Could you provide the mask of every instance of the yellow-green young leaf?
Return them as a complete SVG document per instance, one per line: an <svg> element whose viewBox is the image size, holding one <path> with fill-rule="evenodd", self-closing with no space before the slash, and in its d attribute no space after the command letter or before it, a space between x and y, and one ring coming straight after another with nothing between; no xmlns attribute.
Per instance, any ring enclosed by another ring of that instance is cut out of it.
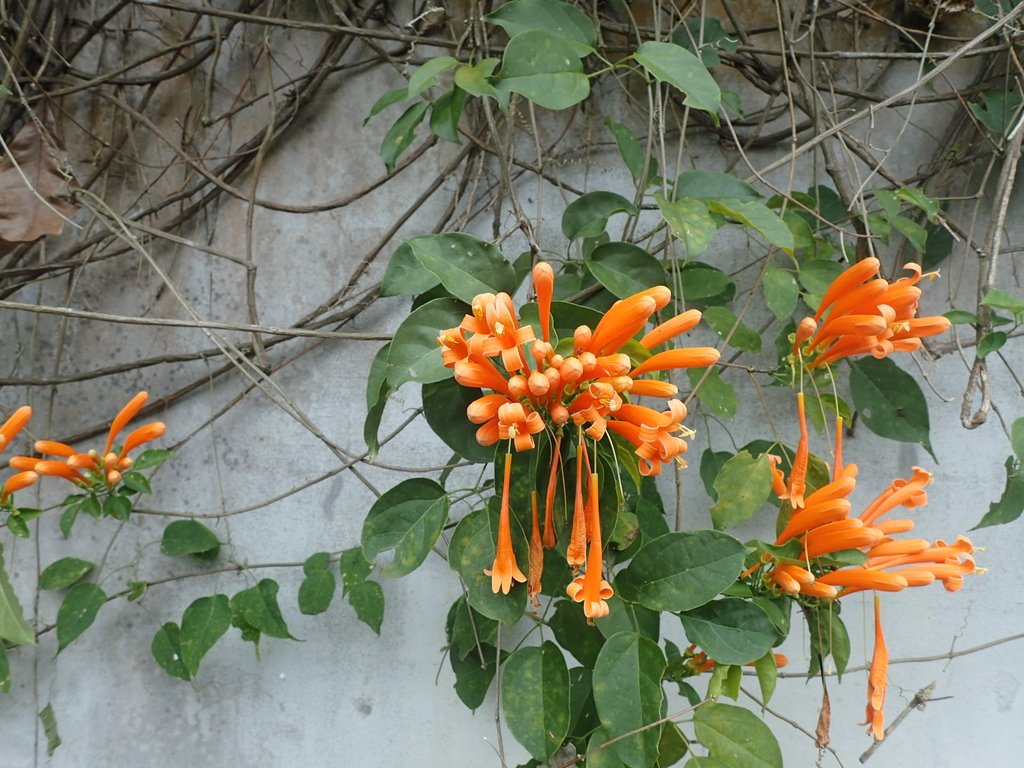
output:
<svg viewBox="0 0 1024 768"><path fill-rule="evenodd" d="M712 521L716 529L723 529L746 521L766 502L771 492L772 484L771 467L767 453L755 457L745 450L728 460L718 473L714 482L714 488L717 494L717 501L710 510Z"/></svg>
<svg viewBox="0 0 1024 768"><path fill-rule="evenodd" d="M732 311L723 306L710 306L704 311L702 319L724 340L728 337L728 344L733 347L742 351L758 353L761 349L761 337L759 333L740 321Z"/></svg>
<svg viewBox="0 0 1024 768"><path fill-rule="evenodd" d="M350 588L347 593L347 599L355 611L358 619L368 625L379 636L384 613L385 599L381 585L374 581L364 581Z"/></svg>
<svg viewBox="0 0 1024 768"><path fill-rule="evenodd" d="M623 598L655 611L682 611L695 608L708 602L733 583L743 566L746 550L740 542L727 534L710 530L668 533L649 542L635 555L626 569L620 572L616 578L616 585Z"/></svg>
<svg viewBox="0 0 1024 768"><path fill-rule="evenodd" d="M660 285L666 283L666 275L660 261L639 246L624 242L610 242L599 246L593 250L586 262L587 267L597 280L618 298L625 298L655 285Z"/></svg>
<svg viewBox="0 0 1024 768"><path fill-rule="evenodd" d="M1024 313L1024 301L1000 289L994 289L989 291L981 301L980 304L994 308L1007 310L1015 314Z"/></svg>
<svg viewBox="0 0 1024 768"><path fill-rule="evenodd" d="M167 674L186 681L190 680L191 676L182 659L180 640L180 629L176 623L168 622L163 625L155 635L151 644L151 653L158 664Z"/></svg>
<svg viewBox="0 0 1024 768"><path fill-rule="evenodd" d="M731 384L722 380L717 368L712 368L697 392L697 398L704 407L724 418L731 419L735 415L737 404L735 392ZM692 386L696 387L707 369L699 368L693 368L686 370Z"/></svg>
<svg viewBox="0 0 1024 768"><path fill-rule="evenodd" d="M742 674L741 666L725 664L716 662L712 670L711 678L708 683L707 698L715 699L721 696L725 696L734 700L738 699L740 685Z"/></svg>
<svg viewBox="0 0 1024 768"><path fill-rule="evenodd" d="M745 708L719 703L713 703L700 707L694 714L694 723L697 740L708 750L709 756L727 768L782 768L783 763L780 748L770 728L756 715Z"/></svg>
<svg viewBox="0 0 1024 768"><path fill-rule="evenodd" d="M51 757L62 742L57 727L55 715L51 704L47 703L43 709L39 712L39 719L42 724L47 741L47 754Z"/></svg>
<svg viewBox="0 0 1024 768"><path fill-rule="evenodd" d="M413 478L400 483L381 496L370 509L364 522L361 540L364 556L371 562L382 552L394 549L394 558L383 569L382 574L391 577L399 577L412 572L421 564L436 542L448 518L449 500L446 491L434 481L423 478Z"/></svg>
<svg viewBox="0 0 1024 768"><path fill-rule="evenodd" d="M570 715L569 675L562 652L554 643L548 641L539 646L522 647L508 658L502 671L502 702L506 724L516 738L537 761L544 762L561 746L568 732Z"/></svg>
<svg viewBox="0 0 1024 768"><path fill-rule="evenodd" d="M682 241L689 257L696 257L709 246L718 230L718 224L710 213L705 203L695 198L683 198L675 200L668 200L660 193L656 193L655 198L663 217L674 235Z"/></svg>
<svg viewBox="0 0 1024 768"><path fill-rule="evenodd" d="M680 616L688 639L720 664L744 664L758 659L771 649L778 638L773 624L759 606L741 598L728 597L710 602L690 611L684 612Z"/></svg>
<svg viewBox="0 0 1024 768"><path fill-rule="evenodd" d="M99 610L106 601L106 593L98 586L91 583L82 583L71 589L64 599L58 611L56 624L58 643L58 653L73 641L93 623Z"/></svg>
<svg viewBox="0 0 1024 768"><path fill-rule="evenodd" d="M1004 490L999 500L991 503L988 511L974 528L977 529L1011 522L1019 518L1024 511L1024 472L1020 461L1011 456L1005 462L1007 478Z"/></svg>
<svg viewBox="0 0 1024 768"><path fill-rule="evenodd" d="M65 557L51 564L40 574L39 587L44 590L54 590L69 587L82 579L95 567L93 563L72 557Z"/></svg>
<svg viewBox="0 0 1024 768"><path fill-rule="evenodd" d="M228 596L222 594L197 599L186 608L182 617L179 638L180 657L190 675L196 676L201 660L230 626L231 612Z"/></svg>
<svg viewBox="0 0 1024 768"><path fill-rule="evenodd" d="M787 224L773 211L761 202L754 200L747 200L718 198L708 201L709 210L727 217L759 233L770 243L791 254L794 248L794 240L793 235Z"/></svg>
<svg viewBox="0 0 1024 768"><path fill-rule="evenodd" d="M429 104L425 101L418 101L406 109L403 113L387 132L384 137L379 151L389 173L393 170L399 156L411 146L416 136L416 131L426 114Z"/></svg>
<svg viewBox="0 0 1024 768"><path fill-rule="evenodd" d="M608 220L615 213L627 213L634 216L638 211L631 201L616 193L605 191L597 191L584 194L568 205L562 215L562 230L567 239L572 240L597 237L604 234Z"/></svg>
<svg viewBox="0 0 1024 768"><path fill-rule="evenodd" d="M927 402L916 379L902 370L889 359L863 358L851 363L850 385L854 406L861 416L866 426L876 434L896 441L920 443L935 458L929 439L929 416Z"/></svg>
<svg viewBox="0 0 1024 768"><path fill-rule="evenodd" d="M824 393L816 395L811 393L805 393L805 403L807 418L819 433L824 431L828 420L830 430L834 423L833 415L841 415L846 429L852 424L852 410L846 401L831 393Z"/></svg>
<svg viewBox="0 0 1024 768"><path fill-rule="evenodd" d="M648 768L655 763L658 755L659 729L643 727L665 716L665 704L662 677L666 664L662 651L654 641L640 635L628 632L620 632L607 640L599 655L593 671L592 683L594 699L601 722L610 738L623 737L610 746L624 764L632 768Z"/></svg>
<svg viewBox="0 0 1024 768"><path fill-rule="evenodd" d="M455 85L473 96L482 97L488 96L497 99L498 95L488 79L501 60L497 58L486 58L474 65L463 65L456 69L454 79Z"/></svg>
<svg viewBox="0 0 1024 768"><path fill-rule="evenodd" d="M5 641L18 645L34 645L36 641L35 634L25 621L21 606L6 573L3 555L3 547L0 543L0 641Z"/></svg>
<svg viewBox="0 0 1024 768"><path fill-rule="evenodd" d="M437 83L437 75L460 64L457 60L449 56L441 56L427 61L415 71L408 81L408 96L416 96Z"/></svg>
<svg viewBox="0 0 1024 768"><path fill-rule="evenodd" d="M766 706L769 703L776 687L778 675L778 669L773 651L769 651L755 662L755 669L760 688L762 701Z"/></svg>
<svg viewBox="0 0 1024 768"><path fill-rule="evenodd" d="M708 112L716 122L721 96L719 87L702 62L694 54L682 47L671 43L650 41L641 45L633 56L652 76L661 81L669 83L685 94L684 104L693 108Z"/></svg>

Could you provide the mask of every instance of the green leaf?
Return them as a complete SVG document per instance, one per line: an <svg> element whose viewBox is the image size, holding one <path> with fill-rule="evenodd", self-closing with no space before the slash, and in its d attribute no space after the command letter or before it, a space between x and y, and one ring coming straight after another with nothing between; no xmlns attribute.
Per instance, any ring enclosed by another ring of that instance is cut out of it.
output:
<svg viewBox="0 0 1024 768"><path fill-rule="evenodd" d="M755 662L755 670L758 680L763 704L768 705L776 687L778 675L778 669L773 651L769 651Z"/></svg>
<svg viewBox="0 0 1024 768"><path fill-rule="evenodd" d="M697 398L704 407L724 418L731 419L735 415L737 404L735 392L731 384L722 380L718 368L712 368L696 393ZM693 368L686 370L692 387L696 387L707 369L699 368Z"/></svg>
<svg viewBox="0 0 1024 768"><path fill-rule="evenodd" d="M602 728L595 728L591 734L586 746L586 768L625 768L625 764L618 756L611 738L606 729Z"/></svg>
<svg viewBox="0 0 1024 768"><path fill-rule="evenodd" d="M1024 460L1024 417L1019 417L1012 423L1010 433L1011 446L1018 459Z"/></svg>
<svg viewBox="0 0 1024 768"><path fill-rule="evenodd" d="M296 639L291 636L280 610L277 598L279 587L278 583L271 579L262 579L255 586L239 592L231 598L230 605L233 612L237 612L249 626L268 636L283 639Z"/></svg>
<svg viewBox="0 0 1024 768"><path fill-rule="evenodd" d="M920 188L903 187L895 191L897 197L914 206L922 210L926 215L929 221L933 223L937 221L937 216L941 211L941 207L939 201L930 197Z"/></svg>
<svg viewBox="0 0 1024 768"><path fill-rule="evenodd" d="M54 562L41 573L39 583L40 589L47 590L63 589L72 585L84 578L95 566L91 562L71 557L67 557Z"/></svg>
<svg viewBox="0 0 1024 768"><path fill-rule="evenodd" d="M746 451L742 451L728 460L716 476L714 486L717 496L717 500L710 510L711 519L716 529L722 529L747 521L767 500L772 490L772 476L771 467L767 453L755 457Z"/></svg>
<svg viewBox="0 0 1024 768"><path fill-rule="evenodd" d="M740 321L735 314L724 306L710 306L704 311L702 319L724 340L732 331L728 344L736 349L755 353L761 351L761 337L759 333Z"/></svg>
<svg viewBox="0 0 1024 768"><path fill-rule="evenodd" d="M298 597L299 610L306 615L315 615L325 612L329 607L333 599L335 588L335 577L331 569L330 554L326 552L312 554L305 562L303 568L305 577L299 588Z"/></svg>
<svg viewBox="0 0 1024 768"><path fill-rule="evenodd" d="M521 617L526 607L526 590L522 587L512 589L508 595L493 592L491 577L484 574L484 569L490 569L495 559L498 511L489 507L469 513L456 525L449 547L449 566L460 573L465 584L467 600L471 606L486 617L512 625ZM513 542L516 552L517 562L524 565L528 562L525 546L526 539L516 518L512 518Z"/></svg>
<svg viewBox="0 0 1024 768"><path fill-rule="evenodd" d="M998 89L981 93L982 100L981 104L972 103L967 105L974 117L991 132L999 136L1006 136L1014 124L1014 120L1021 106L1022 98L1020 94L1012 90ZM977 2L979 9L984 5L988 5L996 7L996 3L991 0L984 2ZM986 16L998 14L986 12Z"/></svg>
<svg viewBox="0 0 1024 768"><path fill-rule="evenodd" d="M128 581L129 591L126 599L130 602L134 602L142 598L148 587L148 583L144 581Z"/></svg>
<svg viewBox="0 0 1024 768"><path fill-rule="evenodd" d="M122 474L122 482L124 486L138 493L151 494L152 490L146 477L139 472L135 471L129 471Z"/></svg>
<svg viewBox="0 0 1024 768"><path fill-rule="evenodd" d="M454 84L471 95L479 97L489 97L498 99L498 95L488 79L500 61L498 58L486 58L474 65L462 65L455 71Z"/></svg>
<svg viewBox="0 0 1024 768"><path fill-rule="evenodd" d="M539 646L522 647L510 656L505 663L502 674L502 704L508 728L520 743L537 761L546 761L562 744L568 732L570 716L569 676L562 651L553 643L548 641Z"/></svg>
<svg viewBox="0 0 1024 768"><path fill-rule="evenodd" d="M161 543L161 552L166 555L176 557L190 555L206 560L215 560L219 553L220 542L211 530L196 520L179 520L169 524L164 532Z"/></svg>
<svg viewBox="0 0 1024 768"><path fill-rule="evenodd" d="M106 601L106 593L98 586L91 583L82 583L72 588L62 602L58 611L56 624L58 643L58 653L64 649L93 623L99 610Z"/></svg>
<svg viewBox="0 0 1024 768"><path fill-rule="evenodd" d="M20 510L14 509L7 519L7 528L14 536L25 539L30 538L30 532L25 521L20 514Z"/></svg>
<svg viewBox="0 0 1024 768"><path fill-rule="evenodd" d="M831 656L840 680L849 660L850 654L850 644L848 632L839 614L840 606L836 600L819 606L807 613L810 640L811 660L808 677L818 675L823 667L827 673L832 665L824 666L825 660Z"/></svg>
<svg viewBox="0 0 1024 768"><path fill-rule="evenodd" d="M684 104L695 109L706 111L717 121L717 111L720 105L721 95L719 87L702 62L693 53L675 44L655 41L648 41L641 45L633 56L656 80L669 83L685 94Z"/></svg>
<svg viewBox="0 0 1024 768"><path fill-rule="evenodd" d="M496 247L471 235L455 232L425 235L409 239L407 243L422 267L434 274L449 293L469 305L479 293L514 292L517 285L513 267Z"/></svg>
<svg viewBox="0 0 1024 768"><path fill-rule="evenodd" d="M763 288L766 304L771 312L780 320L784 321L791 317L795 310L799 295L799 286L793 274L789 271L772 266L768 266L763 277Z"/></svg>
<svg viewBox="0 0 1024 768"><path fill-rule="evenodd" d="M680 199L685 198L692 198L703 200L726 198L737 199L751 199L758 200L762 197L754 188L744 181L729 174L718 172L700 170L684 171L677 179L675 187L675 196Z"/></svg>
<svg viewBox="0 0 1024 768"><path fill-rule="evenodd" d="M173 622L168 622L163 625L155 635L151 644L151 653L158 664L162 668L170 675L186 681L191 680L191 676L182 659L180 640L180 630L177 624Z"/></svg>
<svg viewBox="0 0 1024 768"><path fill-rule="evenodd" d="M775 212L759 201L751 200L716 198L708 201L708 207L711 212L720 214L736 221L758 232L770 243L791 254L794 248L794 240L792 232L787 225Z"/></svg>
<svg viewBox="0 0 1024 768"><path fill-rule="evenodd" d="M605 641L605 637L599 629L588 621L578 603L570 600L560 600L556 602L554 611L548 620L548 626L559 645L574 656L585 667L592 668Z"/></svg>
<svg viewBox="0 0 1024 768"><path fill-rule="evenodd" d="M488 618L471 608L464 595L456 600L450 609L446 623L446 633L449 643L449 652L458 654L462 659L472 653L478 652L478 648L481 643L494 644L499 625L497 621Z"/></svg>
<svg viewBox="0 0 1024 768"><path fill-rule="evenodd" d="M140 470L157 466L174 456L173 452L165 449L153 448L142 452L135 460L133 464L133 469Z"/></svg>
<svg viewBox="0 0 1024 768"><path fill-rule="evenodd" d="M806 392L805 397L807 418L819 433L825 430L826 413L842 415L845 429L854 423L852 413L848 403L835 395L830 393L814 394Z"/></svg>
<svg viewBox="0 0 1024 768"><path fill-rule="evenodd" d="M231 610L228 597L224 593L196 599L185 609L182 618L178 642L181 660L191 676L196 676L202 659L220 637L226 633L231 624Z"/></svg>
<svg viewBox="0 0 1024 768"><path fill-rule="evenodd" d="M458 326L466 313L467 306L453 299L440 298L432 300L412 311L400 325L391 341L386 366L386 382L394 391L407 382L429 383L452 376L451 370L444 366L437 342L438 331Z"/></svg>
<svg viewBox="0 0 1024 768"><path fill-rule="evenodd" d="M693 609L708 602L735 581L743 566L746 550L738 540L724 533L709 530L670 533L652 540L637 552L627 568L616 577L616 585L623 597L653 610L675 612Z"/></svg>
<svg viewBox="0 0 1024 768"><path fill-rule="evenodd" d="M441 284L438 276L423 267L415 255L409 242L405 241L395 250L390 259L381 282L380 295L386 297L404 295L415 295L427 292Z"/></svg>
<svg viewBox="0 0 1024 768"><path fill-rule="evenodd" d="M371 363L367 378L367 414L363 428L363 437L371 457L375 457L379 449L379 442L378 433L381 419L389 396L393 391L386 380L387 370L387 361L390 354L390 341L377 350Z"/></svg>
<svg viewBox="0 0 1024 768"><path fill-rule="evenodd" d="M703 263L690 261L677 270L682 287L682 297L686 299L687 304L702 309L710 305L716 305L728 303L735 294L735 285L728 275L719 269Z"/></svg>
<svg viewBox="0 0 1024 768"><path fill-rule="evenodd" d="M399 577L412 572L421 564L436 542L448 518L449 500L445 490L434 481L423 478L413 478L401 482L377 499L369 511L363 526L361 540L364 556L371 561L381 552L394 549L394 559L383 568L382 573L389 577Z"/></svg>
<svg viewBox="0 0 1024 768"><path fill-rule="evenodd" d="M447 70L459 66L459 61L449 56L441 56L427 61L417 69L409 79L408 88L408 93L410 97L416 96L431 87L437 84L437 76Z"/></svg>
<svg viewBox="0 0 1024 768"><path fill-rule="evenodd" d="M544 29L535 29L522 32L511 38L505 49L501 73L494 86L499 102L506 103L511 93L518 93L543 108L554 110L566 109L586 99L590 92L589 80L584 73L580 57L589 53L589 47L576 44Z"/></svg>
<svg viewBox="0 0 1024 768"><path fill-rule="evenodd" d="M61 745L62 741L58 732L56 720L54 712L51 703L47 703L39 713L39 719L43 726L44 732L47 742L47 756L52 757L57 748Z"/></svg>
<svg viewBox="0 0 1024 768"><path fill-rule="evenodd" d="M926 229L916 222L903 216L892 216L888 220L892 227L902 234L913 247L919 252L925 253L928 235Z"/></svg>
<svg viewBox="0 0 1024 768"><path fill-rule="evenodd" d="M608 615L595 621L596 626L606 640L616 634L623 632L634 634L639 634L657 642L660 631L660 617L658 613L639 604L628 602L620 595L615 595L608 601L610 609Z"/></svg>
<svg viewBox="0 0 1024 768"><path fill-rule="evenodd" d="M385 598L381 585L374 581L365 581L351 587L347 593L347 599L355 611L357 618L368 626L379 636L382 623L385 604Z"/></svg>
<svg viewBox="0 0 1024 768"><path fill-rule="evenodd" d="M816 259L801 263L798 278L807 293L806 299L809 306L816 309L828 287L844 270L843 265L837 262L826 260Z"/></svg>
<svg viewBox="0 0 1024 768"><path fill-rule="evenodd" d="M1024 511L1024 471L1020 461L1011 456L1005 461L1007 479L1003 492L999 500L991 503L988 511L974 528L975 529L1008 523L1018 519ZM1022 420L1018 419L1015 425Z"/></svg>
<svg viewBox="0 0 1024 768"><path fill-rule="evenodd" d="M725 463L735 454L727 451L713 451L709 448L702 451L700 462L700 476L707 494L712 500L717 501L718 495L714 487L714 482Z"/></svg>
<svg viewBox="0 0 1024 768"><path fill-rule="evenodd" d="M694 723L697 740L708 750L711 759L720 763L723 768L782 768L783 764L780 748L771 730L761 719L745 708L721 703L711 703L697 709L694 715ZM702 768L711 768L711 764L701 762Z"/></svg>
<svg viewBox="0 0 1024 768"><path fill-rule="evenodd" d="M357 546L342 552L340 557L339 568L342 581L343 594L347 593L351 588L365 581L372 572L374 567L373 563L366 559L360 546Z"/></svg>
<svg viewBox="0 0 1024 768"><path fill-rule="evenodd" d="M494 459L495 446L483 446L476 440L478 425L471 423L467 417L467 407L475 400L483 395L480 389L460 386L453 378L422 385L422 397L424 417L434 433L460 457L474 463L488 463Z"/></svg>
<svg viewBox="0 0 1024 768"><path fill-rule="evenodd" d="M639 212L631 201L616 193L604 191L596 191L584 194L568 205L562 214L562 231L567 239L572 240L599 236L605 233L608 221L613 214L624 212L634 216Z"/></svg>
<svg viewBox="0 0 1024 768"><path fill-rule="evenodd" d="M383 138L379 152L389 174L393 171L398 158L412 145L416 137L417 128L424 118L430 103L423 101L418 101L407 108L387 132Z"/></svg>
<svg viewBox="0 0 1024 768"><path fill-rule="evenodd" d="M474 710L482 705L497 669L496 650L492 645L481 645L480 654L475 652L461 658L458 654L449 654L449 658L456 680L454 687L459 698L469 709Z"/></svg>
<svg viewBox="0 0 1024 768"><path fill-rule="evenodd" d="M655 198L662 215L674 235L683 242L688 256L693 257L705 250L710 244L718 230L718 225L705 203L690 197L670 201L660 193L656 193Z"/></svg>
<svg viewBox="0 0 1024 768"><path fill-rule="evenodd" d="M0 544L0 641L5 641L18 645L35 645L36 641L35 634L24 619L22 609L5 570L2 544Z"/></svg>
<svg viewBox="0 0 1024 768"><path fill-rule="evenodd" d="M609 117L605 119L605 124L613 134L621 157L629 170L634 181L645 187L651 184L658 174L658 162L653 153L648 157L647 152L643 144L635 138L627 127ZM647 160L646 170L644 164L645 156Z"/></svg>
<svg viewBox="0 0 1024 768"><path fill-rule="evenodd" d="M522 32L533 30L543 30L569 41L574 41L589 49L596 41L596 33L593 21L587 14L572 5L556 0L513 0L502 5L498 9L484 17L484 21L502 27L511 39Z"/></svg>
<svg viewBox="0 0 1024 768"><path fill-rule="evenodd" d="M696 644L719 664L744 664L758 659L771 649L778 639L774 626L762 609L756 604L740 598L725 597L681 614L681 618L688 640Z"/></svg>
<svg viewBox="0 0 1024 768"><path fill-rule="evenodd" d="M977 347L977 353L978 357L983 359L989 355L1003 347L1008 339L1008 335L1000 330L985 334L979 341Z"/></svg>
<svg viewBox="0 0 1024 768"><path fill-rule="evenodd" d="M665 703L661 680L666 664L662 651L654 641L640 635L622 631L609 638L601 650L593 671L593 696L602 724L610 738L624 736L610 747L626 765L632 768L649 768L657 759L660 728L644 728L664 716ZM639 730L628 737L624 735Z"/></svg>
<svg viewBox="0 0 1024 768"><path fill-rule="evenodd" d="M0 692L5 693L9 692L11 687L10 668L5 644L0 641Z"/></svg>
<svg viewBox="0 0 1024 768"><path fill-rule="evenodd" d="M596 247L586 261L587 267L597 280L618 298L625 298L655 285L663 285L666 281L665 270L657 259L639 246L624 242L611 242Z"/></svg>
<svg viewBox="0 0 1024 768"><path fill-rule="evenodd" d="M1019 298L999 289L992 289L981 299L980 304L998 309L1003 309L1016 314L1024 313L1024 302Z"/></svg>
<svg viewBox="0 0 1024 768"><path fill-rule="evenodd" d="M458 128L468 95L466 91L454 85L451 90L447 91L432 103L429 125L431 132L442 139L459 145L461 141Z"/></svg>
<svg viewBox="0 0 1024 768"><path fill-rule="evenodd" d="M954 324L977 324L979 320L978 316L974 313L967 311L954 309L942 314Z"/></svg>
<svg viewBox="0 0 1024 768"><path fill-rule="evenodd" d="M132 510L132 506L131 501L127 498L118 494L114 494L109 496L104 500L102 510L104 515L123 521L128 519Z"/></svg>
<svg viewBox="0 0 1024 768"><path fill-rule="evenodd" d="M407 85L402 87L390 90L386 92L376 100L367 116L363 122L364 126L374 117L378 114L394 104L403 101L407 99L409 95Z"/></svg>
<svg viewBox="0 0 1024 768"><path fill-rule="evenodd" d="M659 741L657 768L667 768L678 763L686 754L689 748L689 741L674 722L670 721L663 724Z"/></svg>
<svg viewBox="0 0 1024 768"><path fill-rule="evenodd" d="M929 436L929 417L927 403L916 380L898 367L888 358L881 359L865 358L851 362L850 386L854 405L867 427L880 436L899 441L920 443L934 458Z"/></svg>

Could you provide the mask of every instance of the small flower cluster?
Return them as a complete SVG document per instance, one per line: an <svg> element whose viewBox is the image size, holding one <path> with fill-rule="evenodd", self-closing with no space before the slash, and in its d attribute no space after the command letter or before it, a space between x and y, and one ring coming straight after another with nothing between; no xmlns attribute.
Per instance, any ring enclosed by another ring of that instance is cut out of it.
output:
<svg viewBox="0 0 1024 768"><path fill-rule="evenodd" d="M920 265L910 263L904 268L912 274L891 283L876 276L880 267L878 258L869 257L851 266L831 283L813 317L804 318L797 327L792 354L803 361L804 367L808 370L848 357L869 354L881 359L897 351L915 351L921 347L921 338L942 333L949 329L951 321L941 316L915 318L921 293L917 284L923 276L933 280L939 273L922 274Z"/></svg>
<svg viewBox="0 0 1024 768"><path fill-rule="evenodd" d="M18 472L8 479L0 496L0 505L13 510L12 493L35 484L41 476L63 477L79 488L96 495L112 496L117 492L123 480L132 492L138 488L131 488L134 473L130 474L135 462L129 452L162 436L166 430L164 422L152 422L130 432L118 451L114 451L115 441L127 425L138 415L148 398L148 392L139 392L120 411L112 422L103 451L91 450L82 454L66 443L49 440L35 441L35 451L46 458L27 456L12 456L8 464ZM31 415L31 408L24 406L16 411L0 430L0 451L27 424Z"/></svg>
<svg viewBox="0 0 1024 768"><path fill-rule="evenodd" d="M687 412L672 383L646 375L673 369L712 366L719 358L714 348L676 348L652 354L637 364L623 349L646 325L651 316L668 305L672 293L664 286L656 286L616 302L593 329L585 325L576 328L571 340L553 343L551 316L554 276L551 266L541 261L531 274L537 297L540 339L531 325L521 325L511 298L505 293L477 295L472 303L472 311L458 327L441 331L438 340L444 362L461 385L491 390L468 405L467 417L478 426L477 440L485 446L508 440L495 563L489 571L494 591L508 593L514 581L529 581L529 594L534 601L541 587L542 547L553 548L557 540L553 518L563 433L570 422L577 428L574 509L566 560L575 572L586 563L585 575L577 576L566 590L591 619L607 615L612 589L602 577L602 544L599 519L597 462L590 463L584 435L599 443L609 430L633 444L642 476L658 475L662 464L674 460L683 465L684 438L693 433L681 424ZM535 448L535 435L547 432L554 448L545 496L544 531L541 535L536 493L534 499L529 578L523 575L515 562L509 520L509 490L513 444L517 452ZM690 309L657 326L638 341L646 353L696 326L702 314ZM664 412L630 401L639 396L669 398ZM492 360L500 357L501 367Z"/></svg>

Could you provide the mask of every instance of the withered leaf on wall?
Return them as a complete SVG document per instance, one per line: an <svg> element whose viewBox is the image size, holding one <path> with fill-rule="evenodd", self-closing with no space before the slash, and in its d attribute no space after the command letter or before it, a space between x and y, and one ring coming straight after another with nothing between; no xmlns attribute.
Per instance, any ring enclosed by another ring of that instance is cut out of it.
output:
<svg viewBox="0 0 1024 768"><path fill-rule="evenodd" d="M13 244L33 241L46 235L61 234L66 218L74 214L78 207L71 202L70 192L76 182L70 174L64 148L58 143L51 116L46 112L40 119L45 135L33 120L29 119L8 146L9 150L0 160L0 249Z"/></svg>

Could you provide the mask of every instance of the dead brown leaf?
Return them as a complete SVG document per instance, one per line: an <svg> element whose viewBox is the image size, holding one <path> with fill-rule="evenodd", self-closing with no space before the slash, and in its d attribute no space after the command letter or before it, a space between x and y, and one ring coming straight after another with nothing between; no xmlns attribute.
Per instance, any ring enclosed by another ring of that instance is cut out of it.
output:
<svg viewBox="0 0 1024 768"><path fill-rule="evenodd" d="M831 720L830 701L827 689L823 691L823 696L819 718L815 734L815 743L818 748L822 749L828 746L830 742L830 724Z"/></svg>
<svg viewBox="0 0 1024 768"><path fill-rule="evenodd" d="M76 181L66 170L68 163L63 148L58 142L51 118L47 112L39 119L44 131L40 131L35 120L28 120L8 146L9 151L0 160L0 246L33 241L43 236L61 234L66 218L74 214L77 208L70 200L70 192Z"/></svg>

